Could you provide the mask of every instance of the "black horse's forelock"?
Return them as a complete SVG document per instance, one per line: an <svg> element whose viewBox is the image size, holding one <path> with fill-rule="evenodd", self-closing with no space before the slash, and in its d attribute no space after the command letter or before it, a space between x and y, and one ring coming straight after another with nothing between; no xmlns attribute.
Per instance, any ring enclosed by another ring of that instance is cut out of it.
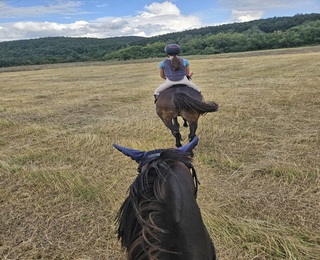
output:
<svg viewBox="0 0 320 260"><path fill-rule="evenodd" d="M139 161L138 169L137 169L140 174L141 171L143 166L149 163L154 160L155 160L159 157L161 153L164 149L156 149L158 150L153 150L146 153L143 158Z"/></svg>
<svg viewBox="0 0 320 260"><path fill-rule="evenodd" d="M166 179L169 174L174 174L170 168L178 162L185 164L188 168L192 168L192 160L189 154L172 149L161 150L160 156L146 164L145 170L140 173L130 187L128 196L121 207L117 215L118 227L118 237L121 241L122 246L127 249L128 259L156 259L157 254L164 252L176 254L176 252L169 252L160 246L161 238L168 232L161 225L164 221L165 217L164 206L164 194L163 185Z"/></svg>

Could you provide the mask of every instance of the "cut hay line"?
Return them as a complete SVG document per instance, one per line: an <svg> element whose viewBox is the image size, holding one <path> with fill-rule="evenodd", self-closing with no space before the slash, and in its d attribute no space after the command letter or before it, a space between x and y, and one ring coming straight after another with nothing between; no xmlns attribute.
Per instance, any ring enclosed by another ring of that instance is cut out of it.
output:
<svg viewBox="0 0 320 260"><path fill-rule="evenodd" d="M137 165L128 158L120 156L112 147L114 143L140 150L174 147L174 139L154 112L153 91L162 81L158 75L159 58L144 61L107 63L66 64L18 68L1 71L0 104L0 259L126 259L115 234L115 217L129 186L135 178ZM194 164L201 184L199 188L198 201L211 236L215 242L220 260L240 259L306 259L316 260L320 254L320 212L319 208L320 182L319 103L320 47L220 55L190 58L194 82L199 85L206 100L215 100L221 108L217 113L200 117L198 130L199 144L195 150ZM182 128L183 143L187 142L187 129Z"/></svg>

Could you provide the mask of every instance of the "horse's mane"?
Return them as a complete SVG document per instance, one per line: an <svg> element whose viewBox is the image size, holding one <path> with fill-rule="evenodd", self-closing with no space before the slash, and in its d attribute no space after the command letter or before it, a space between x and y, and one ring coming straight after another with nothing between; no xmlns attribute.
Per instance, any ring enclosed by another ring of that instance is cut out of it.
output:
<svg viewBox="0 0 320 260"><path fill-rule="evenodd" d="M118 212L117 219L119 225L118 230L118 237L121 241L122 246L127 248L128 256L129 259L155 259L160 252L174 253L176 252L169 252L161 246L160 242L164 236L169 232L160 225L165 221L164 202L164 189L163 185L168 175L174 174L172 168L177 162L181 162L191 169L195 179L195 187L198 183L192 163L191 155L174 149L161 150L158 157L151 161L146 163L146 167L137 177L130 187L128 196Z"/></svg>

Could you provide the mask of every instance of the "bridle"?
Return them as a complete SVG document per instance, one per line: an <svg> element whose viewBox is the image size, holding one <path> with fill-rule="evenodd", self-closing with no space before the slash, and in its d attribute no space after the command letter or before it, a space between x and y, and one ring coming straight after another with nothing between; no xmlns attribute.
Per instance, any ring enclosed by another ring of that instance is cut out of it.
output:
<svg viewBox="0 0 320 260"><path fill-rule="evenodd" d="M198 179L196 171L192 164L192 162L189 167L190 170L191 168L191 176L193 177L195 189L194 195L196 199L197 197L198 187L200 184L199 180Z"/></svg>
<svg viewBox="0 0 320 260"><path fill-rule="evenodd" d="M144 166L152 162L153 161L157 160L160 156L163 149L158 149L160 150L155 150L143 157L144 158L140 161L137 170L139 175L141 173L143 166ZM200 184L200 183L198 179L196 171L192 163L190 162L189 164L183 163L187 166L190 171L191 175L193 178L193 179L195 190L194 195L196 199L197 197L198 188Z"/></svg>

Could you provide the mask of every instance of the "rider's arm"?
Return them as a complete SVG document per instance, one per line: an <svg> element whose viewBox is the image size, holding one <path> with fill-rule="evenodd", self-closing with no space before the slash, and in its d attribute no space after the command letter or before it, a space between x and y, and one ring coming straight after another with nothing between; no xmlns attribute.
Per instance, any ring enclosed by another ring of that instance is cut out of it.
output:
<svg viewBox="0 0 320 260"><path fill-rule="evenodd" d="M191 78L193 73L190 71L190 63L187 59L183 59L184 65L186 68L186 76Z"/></svg>
<svg viewBox="0 0 320 260"><path fill-rule="evenodd" d="M190 67L188 65L186 68L186 76L189 76L190 72Z"/></svg>
<svg viewBox="0 0 320 260"><path fill-rule="evenodd" d="M166 79L164 72L164 61L162 61L162 63L161 61L159 65L160 71L160 77L164 79Z"/></svg>
<svg viewBox="0 0 320 260"><path fill-rule="evenodd" d="M186 76L191 78L193 74L190 70L190 66L187 66L186 69Z"/></svg>
<svg viewBox="0 0 320 260"><path fill-rule="evenodd" d="M164 70L162 69L160 69L160 77L164 79L166 79L164 72Z"/></svg>

